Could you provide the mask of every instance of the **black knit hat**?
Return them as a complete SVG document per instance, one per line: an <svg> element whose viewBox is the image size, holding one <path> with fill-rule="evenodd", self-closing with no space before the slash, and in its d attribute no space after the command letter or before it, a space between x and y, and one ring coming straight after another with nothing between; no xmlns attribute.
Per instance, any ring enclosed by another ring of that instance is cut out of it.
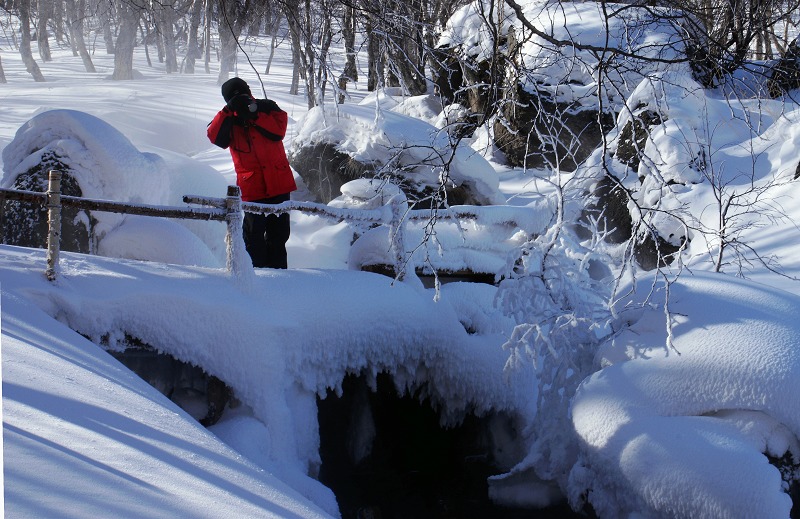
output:
<svg viewBox="0 0 800 519"><path fill-rule="evenodd" d="M221 92L224 99L227 103L236 96L244 94L251 95L250 89L247 83L239 77L235 77L226 81L221 87Z"/></svg>

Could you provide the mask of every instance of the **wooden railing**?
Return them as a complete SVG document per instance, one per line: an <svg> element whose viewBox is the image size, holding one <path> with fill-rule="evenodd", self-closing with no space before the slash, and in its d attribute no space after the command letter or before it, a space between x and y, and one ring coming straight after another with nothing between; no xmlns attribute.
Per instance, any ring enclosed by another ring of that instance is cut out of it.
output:
<svg viewBox="0 0 800 519"><path fill-rule="evenodd" d="M226 198L217 198L194 196L182 197L185 203L205 206L200 208L125 203L61 195L60 191L61 175L60 171L49 171L48 188L45 193L0 188L0 207L6 200L21 201L47 206L48 214L47 266L45 273L49 281L57 278L60 250L61 224L61 207L66 206L87 210L168 218L223 221L227 224L226 238L227 250L226 268L236 276L241 276L243 267L236 259L247 255L241 236L241 211L266 214L278 214L295 210L339 220L344 220L383 224L388 221L391 231L397 276L401 281L404 276L404 260L401 225L404 213L399 199L392 201L390 215L387 219L386 210L370 210L340 209L307 202L287 202L276 205L270 205L242 202L239 187L229 185Z"/></svg>
<svg viewBox="0 0 800 519"><path fill-rule="evenodd" d="M240 199L238 187L229 188L228 197L223 199L222 208L198 208L176 207L126 203L61 195L60 191L61 175L60 171L50 171L47 193L7 189L0 189L0 203L10 200L23 201L46 206L48 210L47 262L46 275L51 281L56 279L59 261L61 229L61 208L65 206L88 210L171 218L224 221L228 221L228 235L232 232L232 221L238 216ZM234 268L231 261L233 251L229 249L228 269Z"/></svg>
<svg viewBox="0 0 800 519"><path fill-rule="evenodd" d="M249 261L241 236L242 212L269 214L280 214L292 211L298 211L339 221L347 221L352 223L389 225L390 251L396 279L400 281L404 279L410 256L405 247L406 224L410 221L444 219L488 219L491 223L508 225L520 228L530 227L521 224L521 219L536 217L528 208L510 208L504 205L496 216L486 216L491 212L488 207L457 206L442 210L410 210L404 196L394 196L388 204L378 209L362 209L340 208L308 202L290 201L274 205L266 205L242 201L238 186L228 186L226 198L217 198L187 195L182 198L185 203L204 206L200 208L126 203L61 195L60 191L61 175L60 171L49 171L48 189L45 193L0 188L0 210L4 209L6 200L24 201L46 206L48 210L47 267L45 272L48 279L52 281L57 277L59 260L61 229L61 207L66 206L87 210L168 218L219 221L226 221L227 270L237 277L246 276L252 272L252 267L236 259L246 257Z"/></svg>

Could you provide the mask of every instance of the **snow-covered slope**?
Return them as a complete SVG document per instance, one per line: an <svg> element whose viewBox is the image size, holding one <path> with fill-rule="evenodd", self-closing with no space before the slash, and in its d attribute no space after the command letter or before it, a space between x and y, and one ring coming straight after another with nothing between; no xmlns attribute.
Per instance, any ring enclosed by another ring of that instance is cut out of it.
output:
<svg viewBox="0 0 800 519"><path fill-rule="evenodd" d="M326 513L272 475L259 468L215 437L160 393L113 359L110 355L11 290L6 290L9 273L4 269L2 293L3 429L5 501L5 517L54 517L67 518L108 517L150 518L163 517L265 517L288 518L328 517ZM3 262L10 256L4 249Z"/></svg>
<svg viewBox="0 0 800 519"><path fill-rule="evenodd" d="M663 317L656 313L622 312L619 320L635 323L602 352L606 362L616 362L584 381L572 404L573 422L583 444L582 459L571 472L575 488L592 487L590 501L601 517L614 517L636 510L653 517L788 517L792 504L778 468L769 464L765 453L777 459L788 451L796 460L800 455L800 401L795 397L800 376L800 324L796 319L800 297L751 282L711 273L684 273L670 288L669 310L673 320L673 347L668 349ZM664 296L662 285L648 303L659 309ZM650 287L644 282L635 297L641 302ZM622 355L626 361L616 363Z"/></svg>
<svg viewBox="0 0 800 519"><path fill-rule="evenodd" d="M62 255L61 273L55 284L46 281L44 251L4 246L0 248L0 281L2 285L6 426L13 443L5 458L8 467L31 467L30 471L9 471L6 497L12 507L31 507L29 494L50 487L51 472L84 474L86 492L100 481L94 467L102 466L134 486L101 485L128 498L144 491L150 502L134 499L126 506L159 509L158 499L171 500L172 493L186 493L188 502L173 502L174 510L212 510L221 515L227 507L190 502L195 491L212 501L227 490L227 480L268 488L248 488L252 508L268 508L270 484L281 490L280 484L235 456L159 394L74 331L115 348L126 333L224 380L263 426L250 429L248 444L265 452L259 463L330 513L336 514L336 502L329 490L307 476L319 463L319 440L316 407L316 395L339 386L347 373L391 372L400 387L421 388L441 410L443 420L459 420L466 411L485 412L496 409L530 416L534 381L529 371L507 378L502 375L507 355L500 347L504 320L491 305L491 286L450 286L438 303L428 290L375 274L343 270L260 270L246 289L223 270L188 267L69 254ZM85 493L72 487L67 497L53 492L52 502L77 507L81 511L104 510L105 502L80 504ZM77 452L74 461L57 461L52 471L36 468L48 464L52 451ZM283 506L291 512L301 504L290 502ZM484 333L467 335L464 325ZM152 485L138 488L140 479Z"/></svg>

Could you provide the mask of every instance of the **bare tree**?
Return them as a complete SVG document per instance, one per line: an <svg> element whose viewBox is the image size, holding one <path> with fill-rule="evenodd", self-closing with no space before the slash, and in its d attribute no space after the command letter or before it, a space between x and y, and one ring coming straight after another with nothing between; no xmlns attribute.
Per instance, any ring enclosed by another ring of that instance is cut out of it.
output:
<svg viewBox="0 0 800 519"><path fill-rule="evenodd" d="M307 104L309 108L317 106L323 102L325 90L324 82L327 81L327 65L326 60L327 52L331 42L330 35L330 26L333 18L331 12L332 6L331 2L311 2L311 0L296 3L284 2L283 7L290 33L294 63L292 93L297 94L297 80L302 79L305 85Z"/></svg>
<svg viewBox="0 0 800 519"><path fill-rule="evenodd" d="M64 0L64 4L66 8L66 17L69 30L70 38L75 50L81 58L86 71L92 73L96 71L85 43L84 34L84 26L83 22L85 10L85 0L79 0L77 4L74 0Z"/></svg>
<svg viewBox="0 0 800 519"><path fill-rule="evenodd" d="M205 4L205 15L204 38L205 47L204 58L204 69L206 73L210 73L211 37L212 39L212 17L213 5L215 4L214 0L204 0Z"/></svg>
<svg viewBox="0 0 800 519"><path fill-rule="evenodd" d="M267 34L271 35L269 50L269 54L266 66L265 67L265 74L269 74L274 57L275 49L277 48L279 35L283 18L283 14L277 9L270 9L265 27L267 31Z"/></svg>
<svg viewBox="0 0 800 519"><path fill-rule="evenodd" d="M144 7L135 3L133 0L118 0L116 7L116 11L119 16L119 31L115 45L114 62L115 66L112 75L112 79L117 80L134 80L133 58L139 21L144 11Z"/></svg>
<svg viewBox="0 0 800 519"><path fill-rule="evenodd" d="M342 31L345 54L345 65L343 70L338 79L338 87L340 91L338 102L343 104L344 100L344 93L349 82L358 82L358 70L356 64L356 54L355 41L357 25L355 9L351 6L345 5L343 10Z"/></svg>
<svg viewBox="0 0 800 519"><path fill-rule="evenodd" d="M21 36L19 49L22 60L26 67L26 69L31 75L35 81L44 83L45 79L33 57L31 47L30 0L20 0L18 6L20 21L20 26Z"/></svg>
<svg viewBox="0 0 800 519"><path fill-rule="evenodd" d="M37 43L40 57L44 63L52 60L52 58L49 41L48 24L53 19L54 9L53 0L38 0L38 10L37 35Z"/></svg>
<svg viewBox="0 0 800 519"><path fill-rule="evenodd" d="M186 49L186 53L183 66L183 71L188 74L194 74L196 61L200 56L200 46L198 40L198 34L200 25L203 15L203 11L205 4L203 0L194 0L190 9L190 18L187 30L188 34Z"/></svg>
<svg viewBox="0 0 800 519"><path fill-rule="evenodd" d="M746 60L752 57L760 59L773 57L775 49L782 53L788 43L788 35L781 31L791 20L792 15L800 9L800 0L675 0L666 3L692 15L687 18L687 29L696 35L703 35L705 39L693 48L693 57L697 67L703 71L704 84L711 86L725 79L726 75L743 66Z"/></svg>
<svg viewBox="0 0 800 519"><path fill-rule="evenodd" d="M164 52L164 61L166 74L178 72L177 54L174 28L176 16L176 4L175 0L163 0L156 5L156 10L154 18L156 22L156 27L158 34L158 39Z"/></svg>
<svg viewBox="0 0 800 519"><path fill-rule="evenodd" d="M220 51L220 66L218 78L218 83L222 84L230 77L230 73L234 71L237 61L237 53L239 49L239 39L250 9L250 0L219 0L219 12L220 16L219 25Z"/></svg>
<svg viewBox="0 0 800 519"><path fill-rule="evenodd" d="M107 54L115 54L115 49L113 27L116 16L116 2L103 0L92 0L93 3L92 8L97 14L102 31Z"/></svg>
<svg viewBox="0 0 800 519"><path fill-rule="evenodd" d="M766 179L758 178L756 166L758 154L753 153L753 161L751 170L727 171L724 163L718 163L703 152L701 170L705 180L711 188L715 201L715 205L705 208L693 226L706 240L715 272L722 272L732 266L735 274L745 277L753 264L757 264L774 273L783 275L780 265L779 258L767 257L753 246L747 235L748 231L762 229L789 219L781 206L780 199L774 195L777 189L791 181L786 172L769 175ZM703 216L706 211L712 211L714 215L712 221L716 224L712 226L704 224Z"/></svg>

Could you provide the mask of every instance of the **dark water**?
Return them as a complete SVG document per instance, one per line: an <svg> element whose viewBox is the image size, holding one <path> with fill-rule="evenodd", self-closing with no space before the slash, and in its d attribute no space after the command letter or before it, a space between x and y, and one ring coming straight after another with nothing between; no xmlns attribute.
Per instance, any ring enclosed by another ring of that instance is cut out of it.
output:
<svg viewBox="0 0 800 519"><path fill-rule="evenodd" d="M363 378L350 376L345 379L341 399L333 394L318 402L322 465L318 479L335 492L344 519L362 519L495 518L499 519L532 518L546 519L580 517L565 505L545 510L530 511L498 507L488 499L487 477L504 472L493 464L487 433L486 420L469 415L459 426L445 429L440 426L438 413L428 404L413 396L398 396L389 375L379 375L376 391L371 391ZM180 405L187 403L187 398L177 399L178 394L194 394L193 410L199 412L196 417L201 423L215 423L230 396L224 383L209 376L201 369L160 353L132 339L131 346L122 353L112 352L115 357L149 383ZM364 435L366 417L371 434ZM369 455L362 457L364 449L369 449Z"/></svg>
<svg viewBox="0 0 800 519"><path fill-rule="evenodd" d="M493 465L491 450L487 442L485 420L470 416L459 426L445 429L440 426L439 417L432 407L410 395L398 396L389 376L379 375L376 392L369 390L364 379L350 376L344 381L342 398L331 393L318 402L322 461L319 479L335 493L344 519L396 519L561 518L586 517L571 510L566 504L543 510L524 510L499 507L488 499L487 477L503 472Z"/></svg>

